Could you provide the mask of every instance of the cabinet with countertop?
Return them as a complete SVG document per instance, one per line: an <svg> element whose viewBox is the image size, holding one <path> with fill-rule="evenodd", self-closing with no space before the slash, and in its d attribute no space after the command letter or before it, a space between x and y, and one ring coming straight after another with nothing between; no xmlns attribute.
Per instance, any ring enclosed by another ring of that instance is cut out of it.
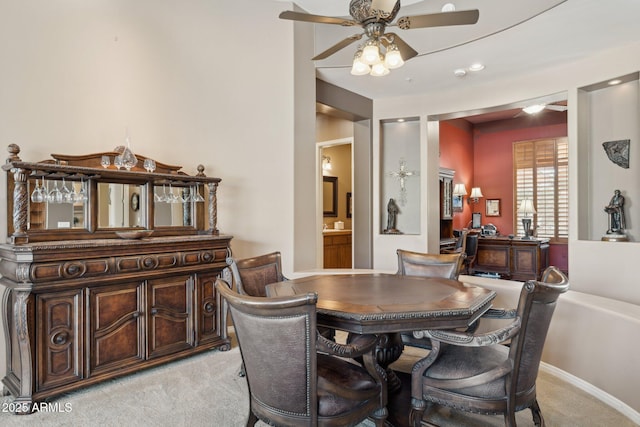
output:
<svg viewBox="0 0 640 427"><path fill-rule="evenodd" d="M523 281L532 279L540 280L543 272L549 265L549 239L539 238L526 239L518 237L510 238L506 236L484 236L479 239L477 256L473 269L473 274L486 273L498 274L501 278Z"/></svg>
<svg viewBox="0 0 640 427"><path fill-rule="evenodd" d="M324 256L323 268L352 268L352 234L351 230L323 230Z"/></svg>

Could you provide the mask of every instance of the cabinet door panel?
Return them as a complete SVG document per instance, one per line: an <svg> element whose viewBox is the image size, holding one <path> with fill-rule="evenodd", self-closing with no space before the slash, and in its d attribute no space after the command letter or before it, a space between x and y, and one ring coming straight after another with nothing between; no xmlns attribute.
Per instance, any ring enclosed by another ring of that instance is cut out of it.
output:
<svg viewBox="0 0 640 427"><path fill-rule="evenodd" d="M102 372L120 368L124 366L140 362L145 359L144 350L144 326L142 312L143 285L140 281L110 287L98 288L90 288L88 297L90 313L90 376Z"/></svg>
<svg viewBox="0 0 640 427"><path fill-rule="evenodd" d="M204 275L198 275L196 279L196 327L198 344L210 340L219 338L218 324L217 320L218 316L217 296L215 288L215 281L218 276L217 274L206 274Z"/></svg>
<svg viewBox="0 0 640 427"><path fill-rule="evenodd" d="M82 290L71 290L73 291L49 293L37 295L36 300L37 319L39 319L39 323L36 329L37 340L39 344L37 352L38 364L37 379L36 384L39 391L77 381L83 377L82 360L82 336L83 332L82 295Z"/></svg>
<svg viewBox="0 0 640 427"><path fill-rule="evenodd" d="M148 354L150 358L172 353L194 347L193 319L193 281L191 277L186 275L149 280L148 285Z"/></svg>

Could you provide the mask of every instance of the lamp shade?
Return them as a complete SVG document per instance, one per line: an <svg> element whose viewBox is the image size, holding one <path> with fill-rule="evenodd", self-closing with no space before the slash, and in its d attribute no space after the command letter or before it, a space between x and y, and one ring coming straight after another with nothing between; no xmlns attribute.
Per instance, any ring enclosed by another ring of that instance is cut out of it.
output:
<svg viewBox="0 0 640 427"><path fill-rule="evenodd" d="M455 196L463 196L467 195L467 191L465 185L462 183L457 183L459 184L455 184L454 187L452 195Z"/></svg>
<svg viewBox="0 0 640 427"><path fill-rule="evenodd" d="M401 67L404 63L404 62L398 48L395 44L390 44L387 50L385 57L385 63L388 69L395 69Z"/></svg>
<svg viewBox="0 0 640 427"><path fill-rule="evenodd" d="M483 197L484 197L481 191L480 187L473 187L471 191L471 193L470 197L476 199Z"/></svg>
<svg viewBox="0 0 640 427"><path fill-rule="evenodd" d="M362 51L359 51L355 54L351 72L352 75L365 75L370 73L371 69L369 65L362 61Z"/></svg>
<svg viewBox="0 0 640 427"><path fill-rule="evenodd" d="M383 76L384 76L390 73L389 69L386 66L383 62L378 62L378 63L371 66L371 70L370 75L378 77Z"/></svg>
<svg viewBox="0 0 640 427"><path fill-rule="evenodd" d="M534 207L533 202L531 199L523 199L521 202L520 207L519 205L518 213L525 215L533 214L537 213Z"/></svg>
<svg viewBox="0 0 640 427"><path fill-rule="evenodd" d="M362 52L362 61L368 65L372 65L377 64L380 60L380 52L378 44L374 39L369 39L365 45Z"/></svg>

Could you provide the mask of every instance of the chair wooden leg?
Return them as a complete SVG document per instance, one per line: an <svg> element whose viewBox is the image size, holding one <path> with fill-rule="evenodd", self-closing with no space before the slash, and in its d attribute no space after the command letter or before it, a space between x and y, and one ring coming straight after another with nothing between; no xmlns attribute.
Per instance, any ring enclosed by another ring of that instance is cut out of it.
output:
<svg viewBox="0 0 640 427"><path fill-rule="evenodd" d="M538 403L536 399L530 409L532 413L534 424L539 427L545 427L545 423Z"/></svg>
<svg viewBox="0 0 640 427"><path fill-rule="evenodd" d="M423 418L427 406L426 401L413 398L411 400L411 408L409 416L409 422L410 426L415 427L421 427L422 418Z"/></svg>
<svg viewBox="0 0 640 427"><path fill-rule="evenodd" d="M384 427L386 424L386 419L388 415L388 411L386 407L377 410L372 414L370 418L372 418L376 426L377 427Z"/></svg>
<svg viewBox="0 0 640 427"><path fill-rule="evenodd" d="M504 413L505 426L508 427L515 427L517 426L515 418L515 413L511 411L508 411Z"/></svg>
<svg viewBox="0 0 640 427"><path fill-rule="evenodd" d="M249 427L254 427L258 420L257 416L250 410L249 413L249 415L246 426Z"/></svg>

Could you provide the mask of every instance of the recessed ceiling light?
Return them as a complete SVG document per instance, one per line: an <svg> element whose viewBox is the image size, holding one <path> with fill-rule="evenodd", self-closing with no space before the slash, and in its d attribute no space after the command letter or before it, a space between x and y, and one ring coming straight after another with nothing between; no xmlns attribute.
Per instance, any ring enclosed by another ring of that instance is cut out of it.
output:
<svg viewBox="0 0 640 427"><path fill-rule="evenodd" d="M617 85L623 82L619 79L615 79L608 82L609 85Z"/></svg>
<svg viewBox="0 0 640 427"><path fill-rule="evenodd" d="M441 11L444 12L451 12L456 10L455 5L452 3L447 3L443 5Z"/></svg>
<svg viewBox="0 0 640 427"><path fill-rule="evenodd" d="M467 72L466 71L466 70L460 68L453 71L453 72L456 77L460 77L460 78L465 76Z"/></svg>
<svg viewBox="0 0 640 427"><path fill-rule="evenodd" d="M473 63L469 68L470 71L480 71L484 69L485 67L483 64L479 63Z"/></svg>

